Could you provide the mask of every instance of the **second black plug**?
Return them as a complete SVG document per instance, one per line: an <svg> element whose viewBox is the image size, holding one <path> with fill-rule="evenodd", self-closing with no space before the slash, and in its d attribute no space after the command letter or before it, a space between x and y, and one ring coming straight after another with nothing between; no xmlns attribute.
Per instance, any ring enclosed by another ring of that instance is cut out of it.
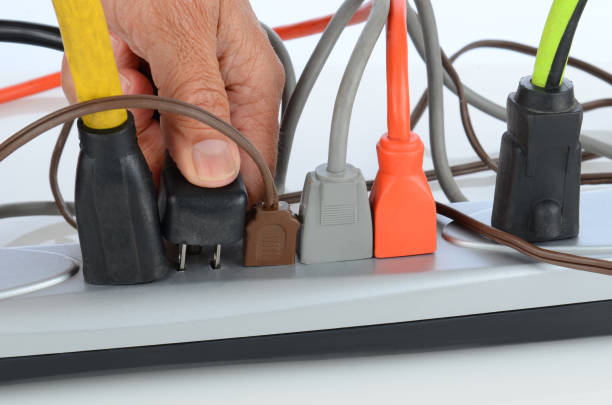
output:
<svg viewBox="0 0 612 405"><path fill-rule="evenodd" d="M185 257L190 246L214 246L213 258L211 264L213 268L219 268L220 264L221 246L238 242L242 239L244 233L246 212L248 203L248 198L245 186L240 175L233 182L226 186L218 188L202 188L189 183L182 175L172 158L167 153L165 165L161 175L159 195L159 205L162 234L168 242L179 245L178 270L185 270Z"/></svg>

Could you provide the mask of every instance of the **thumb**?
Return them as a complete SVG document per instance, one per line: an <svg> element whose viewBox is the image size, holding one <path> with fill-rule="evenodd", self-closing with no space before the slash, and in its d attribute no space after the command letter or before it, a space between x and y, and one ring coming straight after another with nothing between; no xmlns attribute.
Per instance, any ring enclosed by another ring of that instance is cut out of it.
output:
<svg viewBox="0 0 612 405"><path fill-rule="evenodd" d="M240 169L240 155L237 145L222 134L211 128L192 119L174 114L161 114L161 128L165 136L167 148L183 174L192 184L204 187L218 187L226 185L232 182L238 174ZM159 86L159 95L176 98L201 107L230 123L230 114L229 103L224 84L221 78L218 67L214 58L214 63L207 61L209 68L204 63L184 62L182 66L176 67L177 73L173 73L168 77L180 77L180 83L167 79L166 84ZM186 70L193 69L192 63L203 70L200 75L190 76ZM163 84L163 78L158 81Z"/></svg>
<svg viewBox="0 0 612 405"><path fill-rule="evenodd" d="M217 56L218 1L206 3L206 12L202 12L200 2L177 2L136 0L128 2L117 0L106 0L104 4L109 25L135 52L149 63L153 80L160 96L172 97L199 106L230 123L230 107ZM161 113L161 127L168 150L185 178L193 184L204 187L219 187L231 183L240 171L240 155L237 145L216 130L192 119L175 114ZM151 10L146 21L140 18L132 19L129 28L122 26L126 22L114 17L118 9L126 14L141 12L143 6ZM158 28L173 26L172 30Z"/></svg>

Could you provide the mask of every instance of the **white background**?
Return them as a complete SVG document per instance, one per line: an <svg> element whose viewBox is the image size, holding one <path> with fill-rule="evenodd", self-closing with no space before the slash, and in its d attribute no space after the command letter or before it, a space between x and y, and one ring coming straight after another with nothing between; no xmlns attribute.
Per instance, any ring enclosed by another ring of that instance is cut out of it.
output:
<svg viewBox="0 0 612 405"><path fill-rule="evenodd" d="M0 387L1 398L8 403L47 403L51 400L96 403L215 402L249 403L382 402L516 404L607 403L611 393L609 360L612 356L612 338L595 338L560 342L389 356L206 367L77 378ZM516 0L507 2L480 0L438 0L434 3L442 46L449 55L470 41L483 38L506 39L537 45L551 1ZM288 179L288 189L300 189L306 173L325 160L332 108L340 77L359 31L356 26L346 30L315 87L297 131ZM385 99L384 42L381 38L368 67L356 101L350 133L348 160L362 169L366 178L372 178L376 171L375 143L385 130ZM0 164L0 203L51 199L47 180L48 162L57 131L40 137ZM516 87L520 77L531 72L533 61L531 57L495 50L477 50L459 60L456 67L465 83L501 104ZM612 58L606 41L611 35L612 8L606 0L591 0L586 7L575 38L572 55L612 71ZM0 87L56 71L60 65L60 55L54 51L20 45L0 44L2 63ZM0 226L0 245L12 245L63 242L73 238L71 230L55 217L32 220L4 220ZM35 119L65 105L61 90L55 90L0 106L0 141ZM341 1L318 0L304 1L252 0L255 10L261 20L272 27L332 12ZM447 143L451 163L460 163L476 159L463 134L459 118L457 99L448 90L445 105ZM50 1L24 0L4 5L2 17L56 24ZM471 108L476 131L488 151L496 155L505 125ZM569 67L566 75L574 81L577 99L585 101L610 95L608 86ZM78 147L75 135L68 142L60 170L61 185L67 198L71 200ZM459 183L471 199L491 199L494 177L491 173L459 178ZM414 48L410 45L411 100L415 103L426 85L425 68ZM318 37L287 42L298 72L302 69ZM607 129L610 125L607 109L585 114L584 129ZM585 165L586 170L611 170L607 161L599 160ZM428 147L427 115L416 128ZM434 182L432 188L437 198L445 199ZM432 168L431 160L426 156L425 169Z"/></svg>

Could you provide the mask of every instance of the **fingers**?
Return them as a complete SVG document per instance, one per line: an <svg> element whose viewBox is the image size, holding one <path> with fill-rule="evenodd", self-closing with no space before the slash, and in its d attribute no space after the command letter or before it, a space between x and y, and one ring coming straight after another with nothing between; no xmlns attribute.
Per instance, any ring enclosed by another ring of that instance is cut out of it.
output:
<svg viewBox="0 0 612 405"><path fill-rule="evenodd" d="M124 2L119 0L105 0L103 4L110 27L125 39L134 52L149 62L153 79L160 95L179 99L197 105L230 122L230 106L217 58L218 1L200 2L181 0L170 2L158 0ZM204 187L217 187L232 183L240 169L240 156L237 146L216 130L191 119L176 115L161 113L161 126L169 151L185 178L193 184ZM147 19L139 18L143 9L150 10L147 14Z"/></svg>
<svg viewBox="0 0 612 405"><path fill-rule="evenodd" d="M284 70L251 8L248 0L230 0L221 3L218 37L219 64L229 99L231 122L239 130L255 145L262 154L273 172L275 167L277 152L279 107L284 83ZM263 184L262 177L254 163L245 153L241 151L242 163L241 171L252 201L260 201L263 195ZM235 26L240 26L241 30L236 30Z"/></svg>
<svg viewBox="0 0 612 405"><path fill-rule="evenodd" d="M236 126L260 150L273 172L276 159L278 124L278 112L284 79L283 69L250 7L248 0L211 0L206 2L153 0L102 0L109 28L125 41L116 44L122 81L130 89L125 93L134 93L142 85L132 56L138 56L149 62L153 79L160 95L176 98L202 107ZM218 132L193 120L171 114L162 114L161 127L168 149L185 177L194 184L205 187L216 187L230 183L241 169L252 200L258 200L263 192L261 177L250 158L241 155L236 145ZM150 123L150 117L136 113L138 125L144 128L143 133L155 140L156 126ZM68 93L71 85L67 79L64 87ZM123 46L131 52L124 54ZM153 149L157 155L157 143Z"/></svg>

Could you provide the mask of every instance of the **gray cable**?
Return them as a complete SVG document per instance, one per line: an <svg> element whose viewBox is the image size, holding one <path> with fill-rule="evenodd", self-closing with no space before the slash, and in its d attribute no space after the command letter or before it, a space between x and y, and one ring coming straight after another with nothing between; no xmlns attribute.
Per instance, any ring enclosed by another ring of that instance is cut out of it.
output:
<svg viewBox="0 0 612 405"><path fill-rule="evenodd" d="M296 85L296 76L293 64L289 53L282 40L274 30L262 23L260 23L263 29L265 30L272 47L284 68L285 76L285 80L282 97L282 108L281 117L283 116Z"/></svg>
<svg viewBox="0 0 612 405"><path fill-rule="evenodd" d="M309 59L300 77L283 116L280 129L278 151L279 157L276 170L275 183L279 192L283 192L294 135L300 118L309 95L321 71L340 35L352 17L364 0L345 0L331 20Z"/></svg>
<svg viewBox="0 0 612 405"><path fill-rule="evenodd" d="M599 139L605 139L607 140L612 139L612 135L611 131L604 131L600 130L598 131L586 131L582 133L580 139L583 149L596 154L607 158L612 159L612 144Z"/></svg>
<svg viewBox="0 0 612 405"><path fill-rule="evenodd" d="M52 216L61 215L55 202L53 201L38 201L36 202L27 202L6 204L0 205L0 219L17 217L34 216ZM74 202L67 202L68 207L74 212Z"/></svg>
<svg viewBox="0 0 612 405"><path fill-rule="evenodd" d="M339 87L334 108L330 134L327 171L334 173L340 173L344 172L346 165L347 146L349 130L353 106L363 73L382 30L386 23L390 5L390 0L374 0L371 12L367 22L360 35L351 55Z"/></svg>
<svg viewBox="0 0 612 405"><path fill-rule="evenodd" d="M464 90L468 103L485 113L506 122L506 108L500 105L475 92L464 84ZM417 14L407 1L407 24L410 37L422 59L425 60L425 45L420 21ZM444 85L456 94L456 88L449 75L444 71Z"/></svg>
<svg viewBox="0 0 612 405"><path fill-rule="evenodd" d="M430 0L415 0L418 11L418 15L423 31L423 37L425 48L425 60L427 67L428 89L430 144L435 173L442 189L450 202L467 201L467 199L458 186L451 171L446 149L444 126L443 79L444 70L442 65L441 54L434 13Z"/></svg>

